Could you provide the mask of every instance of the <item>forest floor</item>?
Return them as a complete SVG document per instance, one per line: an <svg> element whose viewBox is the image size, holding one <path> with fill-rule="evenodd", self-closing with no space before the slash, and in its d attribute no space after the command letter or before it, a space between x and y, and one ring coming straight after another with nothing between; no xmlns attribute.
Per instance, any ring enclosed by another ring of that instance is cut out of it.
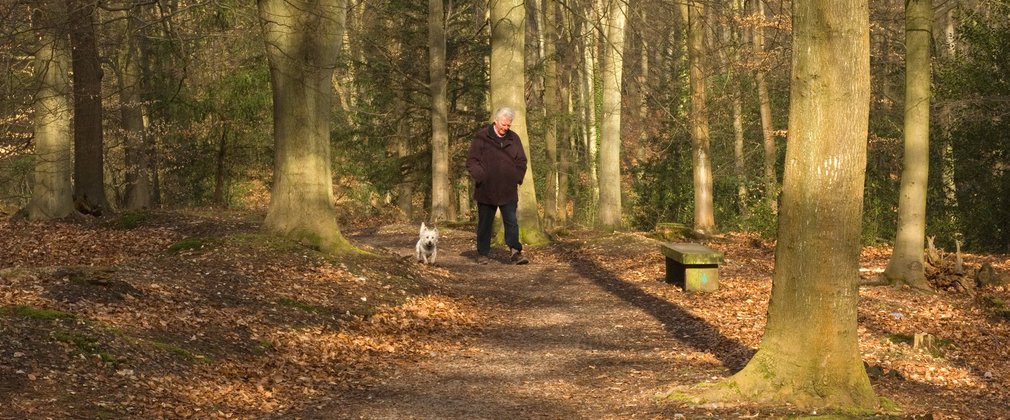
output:
<svg viewBox="0 0 1010 420"><path fill-rule="evenodd" d="M103 221L49 224L25 221L0 222L0 418L774 418L812 415L794 408L739 404L693 405L656 398L671 388L719 380L742 368L760 341L771 287L774 246L751 235L729 233L706 243L725 253L718 292L692 295L663 282L664 264L657 241L637 232L606 235L577 231L561 234L553 245L527 250L531 265L507 266L504 250L496 250L491 265L474 265L473 233L443 226L437 265L427 266L413 262L416 225L347 226L343 234L368 254L336 258L259 232L260 213L197 210L130 214ZM1010 418L1010 310L1010 289L995 288L971 294L940 292L928 295L893 287L863 287L859 309L859 342L876 393L902 409L866 417L957 419ZM887 247L866 247L860 269L867 279L882 271L890 252ZM969 270L984 262L1010 271L1009 256L965 255ZM913 349L912 336L925 332L937 338L933 351Z"/></svg>

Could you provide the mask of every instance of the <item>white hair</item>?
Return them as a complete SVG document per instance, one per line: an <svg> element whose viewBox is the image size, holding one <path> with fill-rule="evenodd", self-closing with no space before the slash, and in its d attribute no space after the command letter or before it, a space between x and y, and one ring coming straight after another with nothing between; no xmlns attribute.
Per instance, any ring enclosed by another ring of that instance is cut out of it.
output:
<svg viewBox="0 0 1010 420"><path fill-rule="evenodd" d="M515 113L511 107L504 106L497 109L494 115L494 121L501 117L505 117L509 119L509 120L513 120L515 116Z"/></svg>

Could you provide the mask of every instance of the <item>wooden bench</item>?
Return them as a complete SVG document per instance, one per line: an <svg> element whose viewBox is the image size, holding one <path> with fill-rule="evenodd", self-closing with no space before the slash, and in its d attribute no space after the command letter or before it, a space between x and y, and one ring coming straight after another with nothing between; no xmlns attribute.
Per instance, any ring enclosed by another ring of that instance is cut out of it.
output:
<svg viewBox="0 0 1010 420"><path fill-rule="evenodd" d="M666 282L681 286L685 291L694 292L710 292L718 290L718 266L723 260L722 253L699 244L691 243L661 243L660 250L665 257L666 265Z"/></svg>

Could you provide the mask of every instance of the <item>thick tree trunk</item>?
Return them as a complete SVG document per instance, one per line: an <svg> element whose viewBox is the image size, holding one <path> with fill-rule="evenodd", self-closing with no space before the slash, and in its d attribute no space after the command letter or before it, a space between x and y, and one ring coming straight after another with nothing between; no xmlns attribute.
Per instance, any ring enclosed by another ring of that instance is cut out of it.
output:
<svg viewBox="0 0 1010 420"><path fill-rule="evenodd" d="M344 24L345 9L343 0L259 0L258 5L271 73L274 114L275 165L271 201L264 224L266 230L304 242L326 252L344 252L357 250L341 236L335 217L330 154L330 118L332 95L331 81Z"/></svg>
<svg viewBox="0 0 1010 420"><path fill-rule="evenodd" d="M102 120L101 85L102 74L96 40L95 17L96 2L92 0L66 0L70 19L70 37L72 50L74 107L74 202L77 210L86 214L101 215L111 209L105 192Z"/></svg>
<svg viewBox="0 0 1010 420"><path fill-rule="evenodd" d="M862 363L857 340L858 266L869 108L869 16L867 0L843 2L793 2L793 44L788 141L774 276L766 329L757 353L743 370L705 393L709 399L742 399L778 404L786 403L805 408L827 407L858 411L875 409L878 403Z"/></svg>
<svg viewBox="0 0 1010 420"><path fill-rule="evenodd" d="M919 290L931 290L925 275L924 264L926 213L926 202L929 160L929 119L930 72L930 52L933 18L931 0L906 0L906 72L903 169L901 176L897 234L892 255L883 275L890 282L908 285Z"/></svg>
<svg viewBox="0 0 1010 420"><path fill-rule="evenodd" d="M690 68L690 81L691 95L690 122L692 137L692 152L694 199L694 230L704 234L711 234L715 229L713 194L713 184L710 151L710 137L706 101L706 87L704 61L704 44L705 28L702 24L702 18L705 14L704 4L693 1L681 4L681 14L688 31L688 57Z"/></svg>
<svg viewBox="0 0 1010 420"><path fill-rule="evenodd" d="M60 4L47 2L37 11L34 19L41 43L35 58L35 72L39 85L34 104L34 134L36 158L32 196L26 210L28 218L35 220L46 220L63 218L74 212L71 178L71 112L69 95L70 91L69 73L71 64L67 34L62 29L62 23L66 17L64 8Z"/></svg>
<svg viewBox="0 0 1010 420"><path fill-rule="evenodd" d="M764 34L765 16L763 0L755 0L755 13L758 17L756 26L753 30L752 36L754 55L760 60L755 75L758 94L762 132L764 156L764 181L765 187L764 195L773 212L777 212L779 186L778 185L776 170L777 153L775 141L774 127L770 96L768 91L765 68L767 64L763 62L765 55Z"/></svg>
<svg viewBox="0 0 1010 420"><path fill-rule="evenodd" d="M599 229L612 231L621 227L622 221L620 157L621 149L621 125L623 60L626 16L627 10L626 2L620 1L613 1L608 14L602 71L603 92L600 167L600 190L599 213L596 225Z"/></svg>
<svg viewBox="0 0 1010 420"><path fill-rule="evenodd" d="M446 49L445 19L443 9L443 0L428 0L429 58L431 106L432 148L432 182L430 223L436 223L447 220L450 204L448 111L446 65L445 57Z"/></svg>
<svg viewBox="0 0 1010 420"><path fill-rule="evenodd" d="M526 156L530 157L530 140L527 134L525 93L525 9L521 0L496 0L491 7L491 43L492 49L490 61L490 102L493 110L505 106L511 107L516 112L511 128L521 139ZM533 178L533 162L531 158L522 184L519 188L519 203L517 215L520 226L520 239L524 244L537 245L549 242L548 236L541 227Z"/></svg>

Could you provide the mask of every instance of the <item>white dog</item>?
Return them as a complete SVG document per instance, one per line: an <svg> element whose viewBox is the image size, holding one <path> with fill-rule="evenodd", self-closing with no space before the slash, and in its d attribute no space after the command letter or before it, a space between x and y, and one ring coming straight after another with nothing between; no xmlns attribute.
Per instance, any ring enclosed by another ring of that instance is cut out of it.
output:
<svg viewBox="0 0 1010 420"><path fill-rule="evenodd" d="M416 245L416 257L418 262L422 262L426 264L434 264L437 256L437 244L439 237L439 233L437 228L430 229L422 222L419 233L419 239Z"/></svg>

